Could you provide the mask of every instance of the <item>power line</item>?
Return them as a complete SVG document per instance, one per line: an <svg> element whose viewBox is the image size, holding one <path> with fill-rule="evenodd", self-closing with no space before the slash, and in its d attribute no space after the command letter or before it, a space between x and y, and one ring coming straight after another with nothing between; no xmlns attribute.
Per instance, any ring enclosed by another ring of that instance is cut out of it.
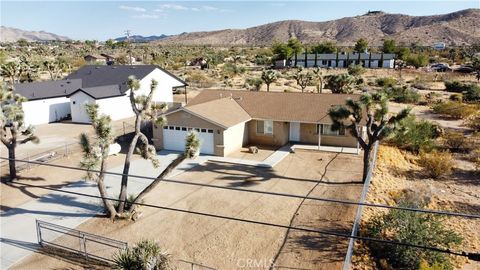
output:
<svg viewBox="0 0 480 270"><path fill-rule="evenodd" d="M415 248L433 251L454 255L466 257L471 260L480 261L480 253L474 253L453 251L449 249L412 244L375 238L349 235L330 231L317 230L306 228L296 227L273 223L254 220L214 214L203 212L182 209L145 203L133 203L135 205L171 211L208 217L246 223L266 226L300 231L344 238L351 238L364 241L376 242L386 244L397 245ZM22 183L15 183L20 185L49 190L62 193L99 199L112 201L116 202L120 202L120 200L115 198L105 197L83 193L52 188L48 187Z"/></svg>
<svg viewBox="0 0 480 270"><path fill-rule="evenodd" d="M243 192L253 193L266 195L286 197L300 199L304 199L334 203L378 208L389 209L394 209L406 211L423 213L467 218L480 219L480 215L464 213L433 210L413 208L409 207L393 206L383 204L365 203L345 200L324 198L320 197L306 197L301 195L255 190L251 190L208 184L188 182L164 178L159 181L170 183L203 187L220 189ZM98 170L92 170L76 167L38 162L18 159L13 159L14 161L46 166L74 170L97 173L101 172ZM120 176L126 175L130 177L149 180L155 180L158 178L131 174L125 174L108 171L104 171L105 174ZM8 158L0 157L0 159L7 160L12 160ZM316 184L319 181L315 181Z"/></svg>

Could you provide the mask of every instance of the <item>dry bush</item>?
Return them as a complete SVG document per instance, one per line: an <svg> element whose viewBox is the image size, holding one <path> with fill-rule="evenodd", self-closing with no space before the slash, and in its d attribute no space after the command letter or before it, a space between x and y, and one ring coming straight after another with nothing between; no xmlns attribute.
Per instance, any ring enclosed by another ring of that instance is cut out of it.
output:
<svg viewBox="0 0 480 270"><path fill-rule="evenodd" d="M468 140L462 132L450 131L451 132L446 132L443 136L444 142L444 146L452 151L458 152L459 151L464 150L469 147L468 146Z"/></svg>
<svg viewBox="0 0 480 270"><path fill-rule="evenodd" d="M473 105L464 104L459 102L443 102L445 103L440 103L433 106L432 109L434 113L439 114L453 118L458 119L462 119L467 118L476 113L478 110L477 106Z"/></svg>
<svg viewBox="0 0 480 270"><path fill-rule="evenodd" d="M437 179L441 177L451 175L454 164L453 158L449 151L445 151L441 152L433 151L429 153L421 152L420 154L420 158L418 162L421 167L423 167L425 174L429 177Z"/></svg>

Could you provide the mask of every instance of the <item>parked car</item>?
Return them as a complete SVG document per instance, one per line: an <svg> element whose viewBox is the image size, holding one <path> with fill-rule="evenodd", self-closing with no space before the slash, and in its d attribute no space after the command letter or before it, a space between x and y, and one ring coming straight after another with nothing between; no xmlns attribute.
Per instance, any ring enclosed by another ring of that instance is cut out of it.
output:
<svg viewBox="0 0 480 270"><path fill-rule="evenodd" d="M442 72L450 71L451 69L448 64L444 63L435 63L430 66L430 69L431 71Z"/></svg>
<svg viewBox="0 0 480 270"><path fill-rule="evenodd" d="M470 73L474 72L474 69L472 65L461 65L460 67L454 70L454 71L464 73Z"/></svg>

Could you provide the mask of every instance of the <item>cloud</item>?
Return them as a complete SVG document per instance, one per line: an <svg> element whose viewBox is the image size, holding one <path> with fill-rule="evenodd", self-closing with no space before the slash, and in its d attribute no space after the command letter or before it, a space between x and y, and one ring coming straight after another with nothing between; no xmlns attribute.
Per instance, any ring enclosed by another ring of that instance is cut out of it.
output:
<svg viewBox="0 0 480 270"><path fill-rule="evenodd" d="M131 16L132 18L141 19L156 19L160 18L160 16L156 14L138 14L140 15L135 15Z"/></svg>
<svg viewBox="0 0 480 270"><path fill-rule="evenodd" d="M160 8L153 10L156 12L163 12L167 10L184 11L191 11L198 12L202 11L207 12L226 12L230 10L205 5L201 6L195 6L191 7L182 5L174 4L163 4L158 6Z"/></svg>
<svg viewBox="0 0 480 270"><path fill-rule="evenodd" d="M144 12L148 11L146 9L141 7L129 6L122 5L118 7L123 10L125 10L139 12Z"/></svg>
<svg viewBox="0 0 480 270"><path fill-rule="evenodd" d="M189 10L189 8L188 7L176 4L163 4L159 6L160 10L170 9L173 10Z"/></svg>

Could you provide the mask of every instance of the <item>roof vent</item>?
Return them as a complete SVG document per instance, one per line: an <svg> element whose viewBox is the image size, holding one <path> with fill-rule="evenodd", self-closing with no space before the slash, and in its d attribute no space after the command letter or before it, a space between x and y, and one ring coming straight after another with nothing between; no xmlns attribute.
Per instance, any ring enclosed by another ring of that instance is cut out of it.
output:
<svg viewBox="0 0 480 270"><path fill-rule="evenodd" d="M70 81L66 81L67 84L70 84L72 82Z"/></svg>
<svg viewBox="0 0 480 270"><path fill-rule="evenodd" d="M116 66L112 66L112 69L116 69L117 67Z"/></svg>
<svg viewBox="0 0 480 270"><path fill-rule="evenodd" d="M95 69L100 69L100 67L96 66Z"/></svg>

